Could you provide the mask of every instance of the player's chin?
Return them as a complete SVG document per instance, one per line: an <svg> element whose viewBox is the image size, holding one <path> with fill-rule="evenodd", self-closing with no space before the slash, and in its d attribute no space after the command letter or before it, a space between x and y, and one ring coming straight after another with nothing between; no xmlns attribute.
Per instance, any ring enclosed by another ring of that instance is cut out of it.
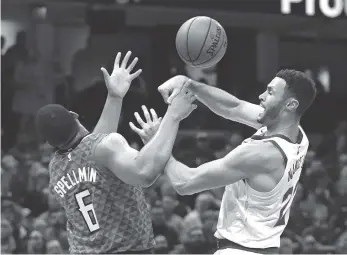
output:
<svg viewBox="0 0 347 255"><path fill-rule="evenodd" d="M260 113L257 118L257 122L260 124L264 124L264 114L262 113Z"/></svg>

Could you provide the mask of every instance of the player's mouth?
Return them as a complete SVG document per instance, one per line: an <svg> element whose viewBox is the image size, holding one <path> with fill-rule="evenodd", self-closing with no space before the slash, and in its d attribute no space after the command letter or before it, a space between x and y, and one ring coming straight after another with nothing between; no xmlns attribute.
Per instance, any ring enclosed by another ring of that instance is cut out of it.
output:
<svg viewBox="0 0 347 255"><path fill-rule="evenodd" d="M263 114L264 116L265 109L264 105L261 103L258 105L263 109L259 114L258 118L262 118Z"/></svg>
<svg viewBox="0 0 347 255"><path fill-rule="evenodd" d="M262 103L258 104L261 105L259 106L263 108L263 111L265 111L265 107Z"/></svg>

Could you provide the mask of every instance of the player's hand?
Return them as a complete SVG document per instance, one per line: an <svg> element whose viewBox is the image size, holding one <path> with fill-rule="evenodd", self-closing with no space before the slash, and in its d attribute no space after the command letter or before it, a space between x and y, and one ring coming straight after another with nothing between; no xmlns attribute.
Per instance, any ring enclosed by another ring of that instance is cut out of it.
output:
<svg viewBox="0 0 347 255"><path fill-rule="evenodd" d="M171 114L176 120L180 121L189 116L189 115L193 110L197 108L197 105L193 104L193 103L196 99L195 95L190 91L183 84L181 91L173 98L171 103L168 108L168 114Z"/></svg>
<svg viewBox="0 0 347 255"><path fill-rule="evenodd" d="M147 122L144 122L138 112L134 113L136 119L138 123L141 127L142 129L137 128L131 121L129 124L131 129L140 136L144 144L148 143L153 136L154 136L158 129L160 125L162 118L158 118L157 114L154 109L150 109L150 113L148 110L146 106L142 106L142 108L146 121Z"/></svg>
<svg viewBox="0 0 347 255"><path fill-rule="evenodd" d="M123 98L129 89L130 85L133 80L139 76L142 71L141 68L135 72L131 73L139 59L136 56L127 68L127 65L131 55L131 51L128 51L120 65L121 54L119 51L116 57L112 73L110 76L108 72L105 68L101 68L108 91L109 96L111 96Z"/></svg>
<svg viewBox="0 0 347 255"><path fill-rule="evenodd" d="M161 94L166 104L171 104L172 101L176 96L182 89L183 85L188 88L190 83L190 79L187 77L182 75L178 75L174 77L165 82L161 85L158 88L158 90Z"/></svg>

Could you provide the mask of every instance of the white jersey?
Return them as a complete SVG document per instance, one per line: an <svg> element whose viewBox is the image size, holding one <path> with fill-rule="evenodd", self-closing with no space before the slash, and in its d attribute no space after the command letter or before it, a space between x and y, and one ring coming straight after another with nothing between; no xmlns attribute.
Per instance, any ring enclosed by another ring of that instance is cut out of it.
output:
<svg viewBox="0 0 347 255"><path fill-rule="evenodd" d="M227 239L242 246L250 248L259 248L280 247L280 237L288 222L290 209L296 190L305 157L309 146L309 142L301 127L298 143L293 143L286 137L281 135L265 136L266 130L265 126L256 132L253 136L243 141L243 143L270 142L276 146L283 155L285 163L285 170L283 176L274 189L268 192L259 192L253 189L248 185L247 180L242 180L226 186L221 205L215 238L223 239Z"/></svg>

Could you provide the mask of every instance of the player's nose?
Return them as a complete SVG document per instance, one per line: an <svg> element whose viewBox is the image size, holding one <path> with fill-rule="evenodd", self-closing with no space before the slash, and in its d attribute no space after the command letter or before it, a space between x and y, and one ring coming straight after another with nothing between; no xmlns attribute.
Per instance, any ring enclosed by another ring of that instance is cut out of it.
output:
<svg viewBox="0 0 347 255"><path fill-rule="evenodd" d="M258 97L261 102L265 101L264 100L264 93L263 93L258 96L260 97Z"/></svg>

